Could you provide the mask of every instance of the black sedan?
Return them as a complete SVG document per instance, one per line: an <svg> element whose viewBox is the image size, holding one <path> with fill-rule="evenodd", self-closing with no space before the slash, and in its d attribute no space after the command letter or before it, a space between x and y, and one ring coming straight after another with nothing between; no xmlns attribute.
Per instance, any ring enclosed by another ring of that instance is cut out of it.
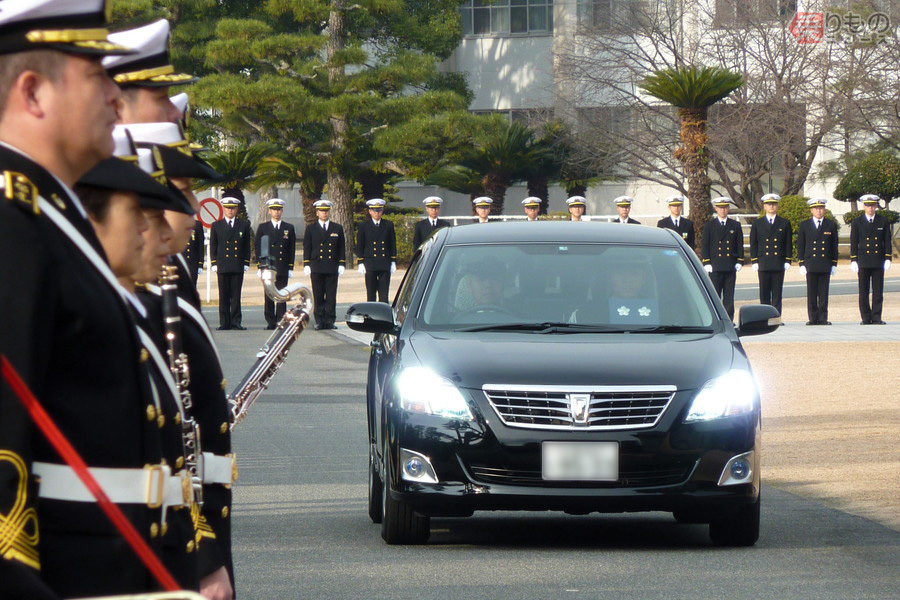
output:
<svg viewBox="0 0 900 600"><path fill-rule="evenodd" d="M776 310L766 305L742 306L738 328L731 323L697 257L681 238L664 229L593 223L491 223L440 230L416 253L392 305L364 302L349 307L345 320L353 330L374 333L368 373L369 515L389 544L423 544L429 537L430 516L468 516L477 510L559 510L574 514L633 511L670 511L679 521L709 523L712 542L723 545L753 545L758 537L760 513L759 390L738 337L771 332L781 323Z"/></svg>

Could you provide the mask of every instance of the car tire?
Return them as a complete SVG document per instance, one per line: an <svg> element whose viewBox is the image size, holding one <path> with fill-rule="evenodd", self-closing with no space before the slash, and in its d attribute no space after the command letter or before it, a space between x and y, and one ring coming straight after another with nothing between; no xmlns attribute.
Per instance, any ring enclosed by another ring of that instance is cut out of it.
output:
<svg viewBox="0 0 900 600"><path fill-rule="evenodd" d="M430 518L416 514L408 504L392 498L390 492L390 483L389 463L385 468L385 479L382 486L382 537L388 545L415 545L427 543L430 533Z"/></svg>
<svg viewBox="0 0 900 600"><path fill-rule="evenodd" d="M383 483L377 469L376 458L373 445L370 443L369 458L368 497L368 513L373 523L378 524L382 523L382 517Z"/></svg>
<svg viewBox="0 0 900 600"><path fill-rule="evenodd" d="M760 514L760 497L753 503L742 507L727 518L719 519L711 521L709 527L709 534L713 543L718 546L727 546L742 547L753 546L759 538Z"/></svg>

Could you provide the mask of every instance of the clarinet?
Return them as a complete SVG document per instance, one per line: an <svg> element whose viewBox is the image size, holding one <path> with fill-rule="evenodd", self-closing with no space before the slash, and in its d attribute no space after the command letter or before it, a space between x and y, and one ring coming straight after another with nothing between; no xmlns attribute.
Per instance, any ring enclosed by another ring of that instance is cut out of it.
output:
<svg viewBox="0 0 900 600"><path fill-rule="evenodd" d="M203 499L202 492L202 457L200 431L199 425L192 416L192 400L189 388L190 373L187 355L183 352L181 344L182 336L180 311L178 307L178 297L177 290L178 270L174 263L173 258L169 257L170 264L162 266L159 282L162 293L162 308L170 370L175 381L183 411L182 428L182 437L186 453L185 465L191 474L195 503L202 506Z"/></svg>

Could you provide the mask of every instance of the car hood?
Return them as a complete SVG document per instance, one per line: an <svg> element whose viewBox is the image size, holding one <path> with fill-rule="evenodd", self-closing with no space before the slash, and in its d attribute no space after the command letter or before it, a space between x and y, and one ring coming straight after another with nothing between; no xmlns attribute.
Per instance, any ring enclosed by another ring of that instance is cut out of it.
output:
<svg viewBox="0 0 900 600"><path fill-rule="evenodd" d="M546 335L507 333L438 333L419 331L409 337L409 344L419 362L464 388L479 389L485 384L552 385L674 385L681 390L696 389L708 380L730 369L734 360L735 346L726 334L592 334Z"/></svg>

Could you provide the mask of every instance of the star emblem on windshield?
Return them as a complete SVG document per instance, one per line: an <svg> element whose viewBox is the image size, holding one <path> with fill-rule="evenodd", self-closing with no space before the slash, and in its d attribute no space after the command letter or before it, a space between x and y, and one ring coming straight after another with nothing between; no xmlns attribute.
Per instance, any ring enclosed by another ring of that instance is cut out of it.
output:
<svg viewBox="0 0 900 600"><path fill-rule="evenodd" d="M646 317L650 315L651 313L651 309L650 309L645 306L638 309L638 314L642 317Z"/></svg>
<svg viewBox="0 0 900 600"><path fill-rule="evenodd" d="M620 316L628 316L631 312L629 308L623 305L618 308L617 311Z"/></svg>

